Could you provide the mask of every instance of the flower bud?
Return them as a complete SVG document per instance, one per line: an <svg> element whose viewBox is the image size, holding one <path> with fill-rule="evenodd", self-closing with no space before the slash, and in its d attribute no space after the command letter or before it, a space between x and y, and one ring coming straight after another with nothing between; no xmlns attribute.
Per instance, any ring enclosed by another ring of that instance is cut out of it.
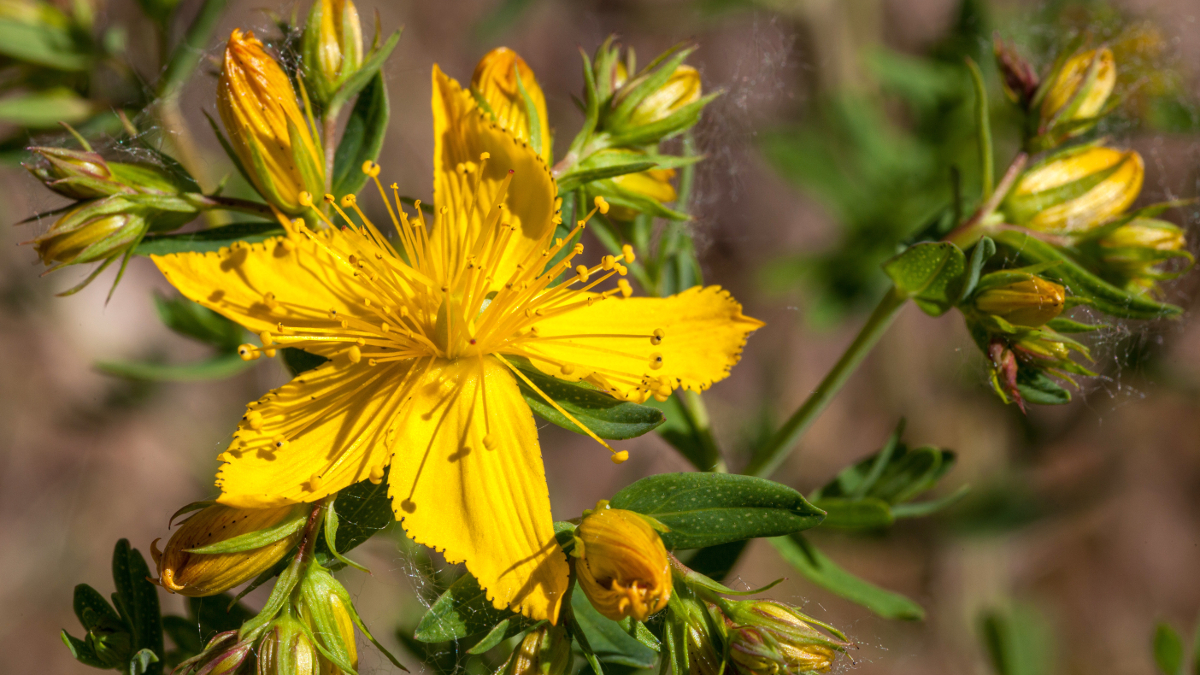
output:
<svg viewBox="0 0 1200 675"><path fill-rule="evenodd" d="M354 630L354 610L349 595L328 570L314 562L309 565L299 585L296 606L301 619L309 626L314 637L325 651L352 668L357 668L358 662ZM335 665L322 656L322 672L329 673L340 672Z"/></svg>
<svg viewBox="0 0 1200 675"><path fill-rule="evenodd" d="M823 672L829 670L837 653L849 646L848 642L828 636L815 628L814 624L830 629L791 607L770 600L754 600L731 603L725 621L728 634L730 659L743 671L757 675L774 675L781 673Z"/></svg>
<svg viewBox="0 0 1200 675"><path fill-rule="evenodd" d="M218 594L252 579L273 566L292 548L302 535L302 528L295 528L294 532L256 548L234 552L209 554L196 553L191 550L221 543L238 536L274 528L288 521L302 520L307 517L308 507L302 504L270 509L238 509L214 503L188 518L170 539L161 554L154 545L151 550L158 568L160 585L169 591L190 597L200 597Z"/></svg>
<svg viewBox="0 0 1200 675"><path fill-rule="evenodd" d="M257 675L319 675L332 672L321 667L319 652L306 633L305 628L297 619L284 615L274 621L269 627L259 642L257 660Z"/></svg>
<svg viewBox="0 0 1200 675"><path fill-rule="evenodd" d="M249 638L238 642L238 630L232 630L217 634L212 638L201 653L180 663L172 673L179 675L248 675L253 672L251 657L254 649L254 640Z"/></svg>
<svg viewBox="0 0 1200 675"><path fill-rule="evenodd" d="M65 214L43 235L31 241L42 263L55 269L64 265L88 263L106 259L119 254L138 240L148 227L145 219L133 214L119 213L105 213L106 209L97 208L97 201L78 206Z"/></svg>
<svg viewBox="0 0 1200 675"><path fill-rule="evenodd" d="M998 70L1001 75L1001 81L1006 95L1023 109L1027 108L1035 95L1040 83L1039 78L1033 66L1017 53L1016 49L1002 40L997 33L993 43L994 54Z"/></svg>
<svg viewBox="0 0 1200 675"><path fill-rule="evenodd" d="M1058 316L1064 308L1065 300L1065 290L1063 286L1029 274L1027 278L998 286L987 288L975 296L975 308L984 313L999 317L1014 325L1028 327L1038 327Z"/></svg>
<svg viewBox="0 0 1200 675"><path fill-rule="evenodd" d="M299 193L321 194L325 192L325 163L321 146L313 121L302 114L292 85L283 69L264 49L262 43L249 32L234 30L227 44L218 89L218 109L236 158L260 195L270 203L289 215L299 215L307 209L299 200Z"/></svg>
<svg viewBox="0 0 1200 675"><path fill-rule="evenodd" d="M643 621L666 606L672 592L672 582L667 553L659 535L642 516L630 511L609 508L603 501L596 509L586 514L576 533L576 570L580 586L599 613L613 620L620 620L627 616Z"/></svg>
<svg viewBox="0 0 1200 675"><path fill-rule="evenodd" d="M1149 272L1156 264L1175 257L1192 258L1184 249L1187 243L1183 229L1166 221L1149 218L1136 218L1104 236L1098 242L1100 260L1119 273L1135 276Z"/></svg>
<svg viewBox="0 0 1200 675"><path fill-rule="evenodd" d="M529 631L511 654L498 675L563 675L569 671L572 659L570 642L563 627L542 627Z"/></svg>
<svg viewBox="0 0 1200 675"><path fill-rule="evenodd" d="M1027 170L1007 197L1001 209L1011 223L1044 232L1074 234L1086 232L1121 213L1136 200L1140 192L1144 176L1144 164L1139 154L1133 151L1123 152L1102 146L1090 146L1057 154Z"/></svg>
<svg viewBox="0 0 1200 675"><path fill-rule="evenodd" d="M1113 53L1109 48L1101 48L1078 53L1067 59L1051 77L1040 110L1043 121L1055 125L1095 117L1102 111L1115 86L1117 73Z"/></svg>
<svg viewBox="0 0 1200 675"><path fill-rule="evenodd" d="M499 47L486 54L477 65L471 81L471 89L487 106L489 112L496 123L517 138L530 144L548 164L552 159L552 140L544 94L532 70L522 58L513 51L505 47Z"/></svg>
<svg viewBox="0 0 1200 675"><path fill-rule="evenodd" d="M174 195L199 190L189 178L178 178L159 167L147 164L108 162L98 153L51 147L30 147L29 151L40 157L42 162L22 165L48 188L64 196L78 200L89 200L120 194L143 194Z"/></svg>
<svg viewBox="0 0 1200 675"><path fill-rule="evenodd" d="M629 124L633 126L649 125L663 120L701 98L702 86L699 72L694 68L685 64L681 64L675 68L665 84L645 97L634 109L629 119ZM620 92L616 95L620 98Z"/></svg>
<svg viewBox="0 0 1200 675"><path fill-rule="evenodd" d="M316 0L312 5L301 40L301 49L304 66L303 74L306 87L315 102L324 107L346 80L361 67L363 59L363 40L360 19L355 5L349 0Z"/></svg>

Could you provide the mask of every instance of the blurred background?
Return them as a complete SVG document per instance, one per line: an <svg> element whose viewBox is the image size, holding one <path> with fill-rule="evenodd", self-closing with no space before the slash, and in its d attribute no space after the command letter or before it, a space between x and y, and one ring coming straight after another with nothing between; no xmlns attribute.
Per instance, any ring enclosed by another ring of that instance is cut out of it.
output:
<svg viewBox="0 0 1200 675"><path fill-rule="evenodd" d="M431 187L430 69L434 63L465 82L479 57L501 43L523 55L542 82L558 144L566 144L583 121L570 99L583 88L578 48L590 52L612 32L646 59L681 40L694 40L706 90L724 89L697 129L698 146L709 158L698 167L693 229L707 283L725 285L765 327L749 341L740 368L707 395L716 433L734 470L745 463L749 449L800 403L840 354L885 286L879 264L950 198L950 164L971 184L975 155L965 55L988 67L995 30L1046 67L1060 46L1087 30L1117 51L1123 106L1105 131L1147 158L1143 203L1196 196L1200 185L1200 6L1193 0L1019 2L1003 0L498 0L439 2L360 0L364 19L377 10L385 30L404 25L404 34L387 67L393 118L380 164L405 194L428 197ZM813 533L810 538L845 569L923 605L924 621L889 621L807 583L764 542L754 542L727 580L746 589L788 576L771 594L845 630L861 648L837 667L867 674L992 673L980 640L980 617L990 610L1017 617L1037 658L1030 673L1152 673L1151 636L1155 622L1164 619L1191 635L1200 601L1200 332L1190 308L1179 322L1115 324L1091 339L1100 377L1086 380L1071 405L1020 412L991 393L981 359L956 314L933 320L910 306L775 478L806 493L824 484L842 467L877 450L902 416L910 443L954 449L959 460L938 491L972 487L965 501L931 519L901 522L880 536ZM274 360L224 381L155 385L117 380L94 371L97 360L158 358L180 362L204 356L208 350L170 333L156 318L151 294L172 292L147 259L136 259L108 304L109 272L77 296L55 298L85 274L72 268L43 278L32 248L17 246L48 228L49 221L0 229L0 603L0 648L6 673L82 673L57 636L74 625L70 589L84 581L107 593L112 542L124 536L145 553L180 504L211 497L216 458L247 402L287 379ZM632 460L617 467L589 440L544 423L542 445L556 520L570 518L645 474L690 468L655 434L625 443ZM394 628L411 631L429 598L395 529L355 552L375 574L339 573L375 634L395 648ZM213 184L231 169L202 116L214 110L215 60L188 83L181 107ZM0 218L11 224L62 203L12 163L0 173ZM106 0L96 16L129 26L125 50L155 54L148 24L130 0ZM268 37L274 28L261 0L235 0L217 34L242 26ZM1017 136L991 72L999 163L1015 153ZM1191 274L1168 286L1169 300L1192 308L1196 283ZM361 673L394 672L379 654L364 648ZM1170 211L1167 218L1190 229L1197 218L1195 207ZM24 145L30 136L8 127L9 148ZM163 593L164 610L182 611L180 599Z"/></svg>

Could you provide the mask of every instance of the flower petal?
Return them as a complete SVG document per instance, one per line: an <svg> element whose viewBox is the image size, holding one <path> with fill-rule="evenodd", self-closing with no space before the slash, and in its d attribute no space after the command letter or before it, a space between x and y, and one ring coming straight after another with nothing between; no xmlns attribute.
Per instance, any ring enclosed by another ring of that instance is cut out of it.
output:
<svg viewBox="0 0 1200 675"><path fill-rule="evenodd" d="M533 417L511 374L494 359L437 360L400 425L405 433L392 460L389 494L397 517L413 540L444 552L448 562L465 562L497 608L507 607L535 619L555 620L567 585L568 569L565 555L555 540L548 493Z"/></svg>
<svg viewBox="0 0 1200 675"><path fill-rule="evenodd" d="M666 298L615 296L536 323L537 338L526 342L521 353L545 373L567 380L586 379L618 397L641 402L655 394L681 387L701 392L725 377L736 363L750 333L765 324L742 314L742 306L718 286L696 287ZM655 344L655 330L661 330L662 338Z"/></svg>
<svg viewBox="0 0 1200 675"><path fill-rule="evenodd" d="M500 259L490 271L496 289L510 278L517 264L531 252L545 245L555 229L556 185L546 164L534 149L494 123L469 93L435 66L433 70L434 166L434 191L437 220L432 237L432 246L448 253L433 256L435 260L449 259L448 270L460 270L472 251L506 178L512 173L512 180L505 199L510 223L518 228ZM491 154L480 175L479 166L483 152Z"/></svg>
<svg viewBox="0 0 1200 675"><path fill-rule="evenodd" d="M374 296L348 266L336 259L334 253L346 260L354 249L347 233L328 228L316 234L313 239L294 235L269 239L261 243L235 245L216 252L171 254L151 257L165 277L186 297L225 316L257 334L266 331L275 333L280 322L292 327L302 327L318 321L327 325L331 309L342 315L355 316L374 322L378 318L363 311L359 298ZM326 346L305 342L303 349L329 357L345 348L343 342ZM367 246L363 237L358 247Z"/></svg>
<svg viewBox="0 0 1200 675"><path fill-rule="evenodd" d="M218 502L238 508L263 508L317 500L369 477L381 480L389 453L387 446L395 434L390 432L399 410L422 373L413 361L371 366L364 361L353 365L340 358L301 374L287 384L250 403L228 450L219 457L225 462L217 474L217 486L223 490Z"/></svg>

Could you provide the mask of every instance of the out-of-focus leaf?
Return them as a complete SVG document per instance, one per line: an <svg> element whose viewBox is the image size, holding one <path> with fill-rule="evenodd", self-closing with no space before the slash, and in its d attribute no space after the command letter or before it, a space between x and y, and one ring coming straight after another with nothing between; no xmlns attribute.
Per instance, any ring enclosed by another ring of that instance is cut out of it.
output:
<svg viewBox="0 0 1200 675"><path fill-rule="evenodd" d="M842 569L813 546L800 534L787 537L777 537L769 539L783 557L812 582L850 601L863 606L882 617L890 619L919 620L924 619L924 610L917 604L904 596L878 587Z"/></svg>
<svg viewBox="0 0 1200 675"><path fill-rule="evenodd" d="M1160 672L1164 675L1182 675L1184 664L1184 646L1180 636L1173 627L1164 622L1159 622L1155 628L1152 644L1155 663Z"/></svg>
<svg viewBox="0 0 1200 675"><path fill-rule="evenodd" d="M1051 671L1051 647L1053 638L1044 618L1029 606L1019 605L1008 612L994 610L985 614L982 619L983 640L997 675L1048 675Z"/></svg>
<svg viewBox="0 0 1200 675"><path fill-rule="evenodd" d="M207 360L188 364L175 365L144 362L127 362L111 361L97 362L94 367L103 373L129 379L164 382L204 381L231 377L251 367L255 362L243 361L237 353L219 355Z"/></svg>
<svg viewBox="0 0 1200 675"><path fill-rule="evenodd" d="M674 549L702 548L756 537L779 536L815 527L826 515L804 499L803 495L788 487L765 479L733 474L701 473L669 473L647 477L625 488L612 497L609 505L652 516L670 530L662 534L665 546Z"/></svg>
<svg viewBox="0 0 1200 675"><path fill-rule="evenodd" d="M913 300L921 309L932 316L940 316L956 303L963 287L966 264L965 255L956 245L948 242L928 242L915 245L884 263L884 269L902 295Z"/></svg>
<svg viewBox="0 0 1200 675"><path fill-rule="evenodd" d="M44 129L54 128L61 122L74 124L85 120L93 114L95 110L92 103L69 90L63 89L54 89L46 91L31 92L0 99L0 122L31 128Z"/></svg>
<svg viewBox="0 0 1200 675"><path fill-rule="evenodd" d="M333 193L339 197L349 194L357 194L365 184L369 177L361 171L365 161L377 161L382 148L390 113L386 82L379 71L359 96L348 119L334 157Z"/></svg>
<svg viewBox="0 0 1200 675"><path fill-rule="evenodd" d="M244 329L223 316L199 304L181 296L174 298L168 298L155 294L154 299L159 318L166 326L176 332L221 349L229 351L235 350L243 340L245 333Z"/></svg>
<svg viewBox="0 0 1200 675"><path fill-rule="evenodd" d="M721 460L720 452L709 434L704 433L698 426L695 418L682 398L689 394L677 390L664 403L651 398L646 404L663 412L665 421L655 429L657 433L684 456L693 466L702 471L711 471Z"/></svg>
<svg viewBox="0 0 1200 675"><path fill-rule="evenodd" d="M837 498L815 500L812 504L828 514L820 526L844 529L871 529L886 528L893 524L894 518L889 503L877 498L869 497L856 500Z"/></svg>

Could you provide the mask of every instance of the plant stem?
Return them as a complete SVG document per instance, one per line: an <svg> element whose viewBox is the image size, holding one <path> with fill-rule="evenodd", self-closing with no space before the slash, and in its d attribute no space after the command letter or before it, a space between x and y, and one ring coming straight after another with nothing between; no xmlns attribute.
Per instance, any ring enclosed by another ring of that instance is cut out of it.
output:
<svg viewBox="0 0 1200 675"><path fill-rule="evenodd" d="M893 286L881 300L859 333L831 370L795 413L785 422L764 447L757 452L744 473L760 477L766 477L773 473L786 458L811 424L827 406L889 327L905 303L904 299Z"/></svg>
<svg viewBox="0 0 1200 675"><path fill-rule="evenodd" d="M337 128L337 121L340 111L340 106L332 107L324 112L322 134L324 146L324 151L326 182L326 190L332 193L333 185L334 160L336 153L336 145L335 140Z"/></svg>
<svg viewBox="0 0 1200 675"><path fill-rule="evenodd" d="M690 420L691 426L695 432L705 455L701 459L703 466L697 467L705 471L719 473L727 473L728 469L711 429L711 424L707 408L700 393L688 390L682 392L680 400Z"/></svg>

